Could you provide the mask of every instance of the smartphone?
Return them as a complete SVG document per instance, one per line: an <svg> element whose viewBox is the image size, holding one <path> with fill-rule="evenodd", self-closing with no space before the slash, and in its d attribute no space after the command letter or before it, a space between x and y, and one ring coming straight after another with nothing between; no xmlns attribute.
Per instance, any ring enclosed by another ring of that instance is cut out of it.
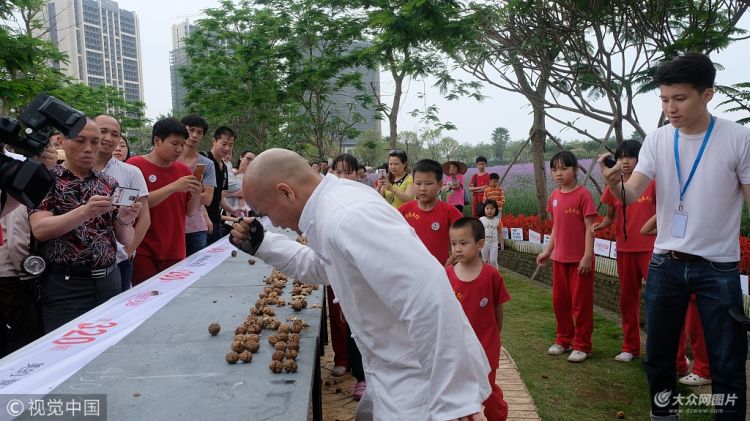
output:
<svg viewBox="0 0 750 421"><path fill-rule="evenodd" d="M139 190L134 188L117 186L112 192L111 198L113 206L131 206L138 199L139 195Z"/></svg>
<svg viewBox="0 0 750 421"><path fill-rule="evenodd" d="M386 170L384 169L378 169L378 172L379 178L385 178L386 174Z"/></svg>
<svg viewBox="0 0 750 421"><path fill-rule="evenodd" d="M193 172L193 174L199 181L203 181L202 180L206 165L204 164L197 164Z"/></svg>

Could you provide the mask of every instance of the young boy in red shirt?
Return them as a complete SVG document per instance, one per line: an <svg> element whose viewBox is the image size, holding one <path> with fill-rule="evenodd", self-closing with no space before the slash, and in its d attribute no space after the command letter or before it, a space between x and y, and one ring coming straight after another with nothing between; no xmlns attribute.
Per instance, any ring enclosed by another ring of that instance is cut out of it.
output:
<svg viewBox="0 0 750 421"><path fill-rule="evenodd" d="M468 190L472 193L473 202L472 205L472 216L478 218L484 216L484 193L485 189L490 183L490 174L486 172L487 160L484 156L478 156L475 161L477 167L478 173L473 175L470 179Z"/></svg>
<svg viewBox="0 0 750 421"><path fill-rule="evenodd" d="M454 207L437 199L442 187L443 172L441 164L433 160L426 159L418 162L415 166L413 172L413 183L416 188L416 199L403 204L398 210L414 229L417 235L434 257L443 265L447 263L450 253L449 227L463 215Z"/></svg>
<svg viewBox="0 0 750 421"><path fill-rule="evenodd" d="M148 154L131 158L128 163L138 167L142 172L149 191L148 201L152 222L136 252L133 264L132 284L135 286L176 263L186 258L185 235L185 216L192 216L199 211L202 186L186 165L176 162L180 156L189 135L184 124L173 118L166 118L156 122L153 127L152 136L153 148Z"/></svg>
<svg viewBox="0 0 750 421"><path fill-rule="evenodd" d="M450 229L450 239L456 265L447 267L446 271L455 293L469 321L485 351L491 367L489 378L492 392L484 403L484 414L488 421L502 421L507 419L508 408L501 389L496 383L496 371L499 365L503 319L503 304L511 299L503 280L498 270L482 261L480 252L483 246L485 229L481 222L475 218L463 217L456 221Z"/></svg>

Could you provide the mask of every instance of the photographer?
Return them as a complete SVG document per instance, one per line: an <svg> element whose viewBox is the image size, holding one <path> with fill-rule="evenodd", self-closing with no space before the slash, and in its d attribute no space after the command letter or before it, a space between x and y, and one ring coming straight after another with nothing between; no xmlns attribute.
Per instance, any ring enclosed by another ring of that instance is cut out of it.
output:
<svg viewBox="0 0 750 421"><path fill-rule="evenodd" d="M31 342L40 336L41 332L36 300L37 286L36 277L23 270L23 261L30 253L30 245L31 235L27 207L20 205L4 216L0 217L0 223L4 242L0 247L0 357L11 353ZM55 166L57 155L55 147L50 143L41 155L33 158L41 162L49 169Z"/></svg>
<svg viewBox="0 0 750 421"><path fill-rule="evenodd" d="M67 161L55 167L52 172L57 176L54 186L37 208L30 211L30 221L33 234L42 244L43 254L48 266L45 279L42 301L42 318L45 332L49 332L106 301L121 291L120 275L116 265L116 240L128 246L134 238L133 223L142 205L136 202L132 207L115 207L110 196L116 183L112 177L93 171L94 160L99 150L100 130L93 120L87 118L85 127L72 139L64 138L63 143Z"/></svg>

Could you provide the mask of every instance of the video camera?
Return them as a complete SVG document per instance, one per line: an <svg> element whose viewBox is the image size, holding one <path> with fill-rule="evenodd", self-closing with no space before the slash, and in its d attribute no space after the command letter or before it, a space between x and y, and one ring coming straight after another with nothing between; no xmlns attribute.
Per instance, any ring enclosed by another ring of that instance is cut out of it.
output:
<svg viewBox="0 0 750 421"><path fill-rule="evenodd" d="M13 119L5 117L0 118L0 148L5 144L11 145L18 152L28 157L41 154L48 144L50 137L55 129L68 138L76 137L86 124L86 118L84 114L52 96L41 93L24 109L19 118L23 126ZM19 161L0 153L0 189L29 208L34 208L40 203L54 184L54 176L42 165L38 162L30 160Z"/></svg>

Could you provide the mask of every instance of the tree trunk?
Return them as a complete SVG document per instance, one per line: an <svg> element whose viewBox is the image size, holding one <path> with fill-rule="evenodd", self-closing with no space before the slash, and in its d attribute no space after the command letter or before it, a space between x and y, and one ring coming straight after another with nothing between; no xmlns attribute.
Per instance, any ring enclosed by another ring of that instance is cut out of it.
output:
<svg viewBox="0 0 750 421"><path fill-rule="evenodd" d="M387 114L389 122L389 128L390 132L388 140L391 149L397 149L397 140L398 136L397 125L398 114L400 106L400 101L402 94L402 87L404 76L398 74L393 68L391 72L393 76L395 86L394 95L390 111L391 112Z"/></svg>
<svg viewBox="0 0 750 421"><path fill-rule="evenodd" d="M538 101L532 101L533 113L534 117L533 121L533 125L530 131L530 135L532 147L532 161L534 172L537 202L538 202L538 215L541 220L548 220L548 214L546 210L547 196L547 187L544 154L544 149L546 137L545 111L542 104Z"/></svg>

